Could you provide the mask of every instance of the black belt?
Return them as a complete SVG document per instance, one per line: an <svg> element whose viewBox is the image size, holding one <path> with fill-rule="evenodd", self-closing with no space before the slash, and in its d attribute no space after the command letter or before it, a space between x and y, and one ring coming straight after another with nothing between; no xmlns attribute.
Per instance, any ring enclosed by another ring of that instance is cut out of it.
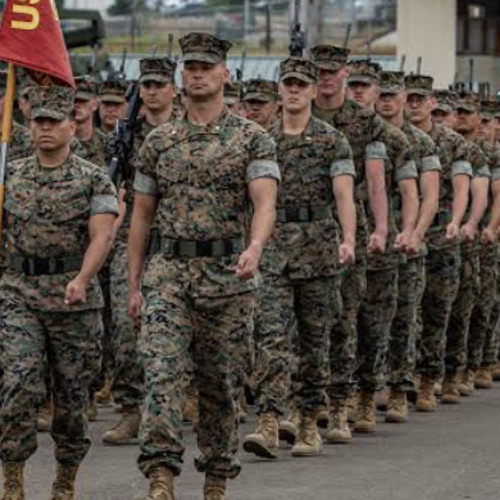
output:
<svg viewBox="0 0 500 500"><path fill-rule="evenodd" d="M318 206L312 206L300 206L281 208L277 208L277 219L279 223L296 222L308 222L322 220L332 218L332 205Z"/></svg>
<svg viewBox="0 0 500 500"><path fill-rule="evenodd" d="M159 251L168 255L172 255L176 257L186 257L190 258L203 257L222 257L229 256L241 253L245 248L245 240L242 238L238 238L223 240L216 240L202 241L165 238L159 237Z"/></svg>
<svg viewBox="0 0 500 500"><path fill-rule="evenodd" d="M7 267L13 270L28 276L53 275L63 274L69 272L80 270L84 257L82 256L74 256L55 258L48 258L26 257L14 255L9 255L8 260Z"/></svg>

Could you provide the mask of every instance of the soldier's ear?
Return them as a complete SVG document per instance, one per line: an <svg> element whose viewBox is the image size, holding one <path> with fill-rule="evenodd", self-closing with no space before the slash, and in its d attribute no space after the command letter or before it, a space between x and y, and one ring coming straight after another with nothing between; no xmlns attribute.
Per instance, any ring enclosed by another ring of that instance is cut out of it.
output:
<svg viewBox="0 0 500 500"><path fill-rule="evenodd" d="M228 68L224 64L223 69L223 81L224 83L228 83L230 80L230 72Z"/></svg>

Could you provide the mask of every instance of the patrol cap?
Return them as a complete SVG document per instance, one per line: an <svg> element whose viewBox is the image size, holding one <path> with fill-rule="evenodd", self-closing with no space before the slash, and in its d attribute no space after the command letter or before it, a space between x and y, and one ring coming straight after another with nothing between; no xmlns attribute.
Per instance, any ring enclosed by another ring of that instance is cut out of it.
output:
<svg viewBox="0 0 500 500"><path fill-rule="evenodd" d="M30 89L29 95L29 99L31 106L31 116L33 119L45 117L61 121L69 117L74 108L75 92L73 88L65 86L35 86Z"/></svg>
<svg viewBox="0 0 500 500"><path fill-rule="evenodd" d="M212 64L217 64L225 61L228 52L232 46L231 42L216 37L208 33L198 32L191 32L180 39L179 42L181 48L183 61L185 62L192 61L206 62Z"/></svg>
<svg viewBox="0 0 500 500"><path fill-rule="evenodd" d="M29 99L29 92L32 87L37 85L36 83L30 75L25 71L23 70L18 72L18 95L25 99Z"/></svg>
<svg viewBox="0 0 500 500"><path fill-rule="evenodd" d="M96 84L95 79L88 75L80 76L75 78L76 88L76 99L81 100L90 101L96 97Z"/></svg>
<svg viewBox="0 0 500 500"><path fill-rule="evenodd" d="M355 83L378 84L380 81L381 66L373 61L364 59L365 60L354 60L349 63L350 72L347 84Z"/></svg>
<svg viewBox="0 0 500 500"><path fill-rule="evenodd" d="M119 79L114 79L103 82L99 85L98 94L101 101L105 103L116 103L120 104L126 102L127 83L123 80Z"/></svg>
<svg viewBox="0 0 500 500"><path fill-rule="evenodd" d="M145 58L140 60L140 82L143 83L151 81L159 83L170 83L173 81L176 67L176 64L170 58L166 57L159 58L155 57Z"/></svg>
<svg viewBox="0 0 500 500"><path fill-rule="evenodd" d="M251 79L245 83L243 101L276 102L278 97L278 86L276 82L270 80L260 79Z"/></svg>
<svg viewBox="0 0 500 500"><path fill-rule="evenodd" d="M405 80L406 91L408 95L415 94L423 96L430 96L432 93L434 80L431 76L419 75L407 75Z"/></svg>
<svg viewBox="0 0 500 500"><path fill-rule="evenodd" d="M486 101L482 101L480 107L481 114L483 119L491 120L495 118L495 114L497 111L497 107L495 102L490 100Z"/></svg>
<svg viewBox="0 0 500 500"><path fill-rule="evenodd" d="M323 69L332 71L336 71L346 66L350 52L348 48L332 45L316 45L310 49L310 54L312 59L320 69Z"/></svg>
<svg viewBox="0 0 500 500"><path fill-rule="evenodd" d="M279 80L283 81L287 79L295 78L308 83L316 83L318 78L318 68L315 63L308 59L297 57L289 57L280 63L279 70Z"/></svg>
<svg viewBox="0 0 500 500"><path fill-rule="evenodd" d="M405 76L404 72L396 71L382 71L380 74L380 86L382 94L391 94L395 95L400 93L405 90Z"/></svg>
<svg viewBox="0 0 500 500"><path fill-rule="evenodd" d="M479 112L480 108L480 102L478 96L473 92L467 90L463 90L458 93L458 97L457 101L455 105L455 110L463 110L470 113Z"/></svg>
<svg viewBox="0 0 500 500"><path fill-rule="evenodd" d="M224 89L223 94L224 104L229 105L233 105L237 103L240 99L241 91L241 84L238 82L228 82L224 84Z"/></svg>
<svg viewBox="0 0 500 500"><path fill-rule="evenodd" d="M437 99L437 105L435 110L444 112L445 113L450 113L455 110L455 106L457 99L457 94L453 91L446 89L438 89L433 92L433 96Z"/></svg>

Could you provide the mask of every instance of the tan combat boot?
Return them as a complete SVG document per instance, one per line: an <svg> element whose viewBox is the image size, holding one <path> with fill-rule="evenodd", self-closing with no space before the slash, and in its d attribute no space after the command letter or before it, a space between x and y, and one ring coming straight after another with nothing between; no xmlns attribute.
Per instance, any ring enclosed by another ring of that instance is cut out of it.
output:
<svg viewBox="0 0 500 500"><path fill-rule="evenodd" d="M246 436L243 445L244 450L263 458L276 459L277 457L276 451L279 445L278 426L278 417L276 413L272 412L261 414L259 425L255 432Z"/></svg>
<svg viewBox="0 0 500 500"><path fill-rule="evenodd" d="M476 373L475 379L474 381L474 385L476 389L491 389L493 386L493 380L491 372L488 367L481 367Z"/></svg>
<svg viewBox="0 0 500 500"><path fill-rule="evenodd" d="M95 401L99 404L103 404L103 405L111 403L112 395L111 391L113 382L110 377L106 377L103 386L100 390L95 393Z"/></svg>
<svg viewBox="0 0 500 500"><path fill-rule="evenodd" d="M388 406L388 410L385 419L385 423L406 423L408 420L408 406L407 401L406 392L393 389L391 389L389 395Z"/></svg>
<svg viewBox="0 0 500 500"><path fill-rule="evenodd" d="M148 495L139 499L140 500L175 500L174 489L174 474L167 466L159 465L149 472L148 477L150 488Z"/></svg>
<svg viewBox="0 0 500 500"><path fill-rule="evenodd" d="M358 398L358 405L354 427L355 432L362 433L371 433L375 432L376 422L376 408L374 396L374 392L364 391L360 391Z"/></svg>
<svg viewBox="0 0 500 500"><path fill-rule="evenodd" d="M89 422L95 422L97 419L98 412L97 407L97 405L94 399L88 401L85 410L85 414L88 421Z"/></svg>
<svg viewBox="0 0 500 500"><path fill-rule="evenodd" d="M461 396L468 397L473 395L474 391L474 382L476 374L474 370L468 369L462 374L462 379L459 385L459 391Z"/></svg>
<svg viewBox="0 0 500 500"><path fill-rule="evenodd" d="M347 415L348 421L349 423L353 423L356 421L356 417L358 402L358 393L356 392L355 394L350 397L346 400Z"/></svg>
<svg viewBox="0 0 500 500"><path fill-rule="evenodd" d="M300 415L298 410L293 403L290 414L287 420L283 420L279 421L279 439L285 441L290 445L294 445L297 438L299 431Z"/></svg>
<svg viewBox="0 0 500 500"><path fill-rule="evenodd" d="M204 493L204 500L225 500L226 483L226 479L213 476L208 474L205 476Z"/></svg>
<svg viewBox="0 0 500 500"><path fill-rule="evenodd" d="M434 412L437 407L437 402L435 394L435 386L437 378L434 376L422 375L421 379L418 393L417 397L416 406L417 411L422 412Z"/></svg>
<svg viewBox="0 0 500 500"><path fill-rule="evenodd" d="M24 500L24 479L23 474L24 466L24 462L3 462L4 490L4 494L1 500Z"/></svg>
<svg viewBox="0 0 500 500"><path fill-rule="evenodd" d="M103 438L103 443L110 445L128 445L137 444L141 419L140 409L136 407L124 407L120 421L114 428L104 433Z"/></svg>
<svg viewBox="0 0 500 500"><path fill-rule="evenodd" d="M50 500L75 500L75 481L79 466L59 463L57 465L56 478L53 484Z"/></svg>
<svg viewBox="0 0 500 500"><path fill-rule="evenodd" d="M317 425L317 421L318 411L310 411L302 413L300 419L299 432L296 444L292 447L291 454L294 457L301 457L316 456L321 452L322 444L322 440Z"/></svg>
<svg viewBox="0 0 500 500"><path fill-rule="evenodd" d="M326 436L326 440L328 444L349 444L352 440L352 435L349 427L347 411L347 404L346 400L335 400L332 404L328 429Z"/></svg>
<svg viewBox="0 0 500 500"><path fill-rule="evenodd" d="M500 363L498 363L490 367L492 375L494 381L500 381Z"/></svg>
<svg viewBox="0 0 500 500"><path fill-rule="evenodd" d="M443 384L444 380L441 378L436 381L434 389L434 393L436 397L441 397L443 393Z"/></svg>
<svg viewBox="0 0 500 500"><path fill-rule="evenodd" d="M51 428L53 412L52 402L49 398L45 403L39 410L37 417L37 426L38 432L49 432Z"/></svg>
<svg viewBox="0 0 500 500"><path fill-rule="evenodd" d="M461 397L458 385L458 374L446 374L443 382L442 391L442 398L441 402L444 404L457 404L461 402Z"/></svg>

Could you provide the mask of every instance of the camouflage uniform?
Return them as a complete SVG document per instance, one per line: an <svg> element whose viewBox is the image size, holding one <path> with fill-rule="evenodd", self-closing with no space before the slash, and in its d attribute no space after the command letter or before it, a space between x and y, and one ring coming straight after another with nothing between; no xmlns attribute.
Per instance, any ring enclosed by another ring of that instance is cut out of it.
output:
<svg viewBox="0 0 500 500"><path fill-rule="evenodd" d="M425 286L425 255L427 251L425 245L420 252L415 255L407 256L405 262L399 265L398 293L397 311L392 323L388 364L389 368L388 385L396 391L407 391L413 389L413 374L416 362L416 336L418 307L421 301ZM428 172L440 172L441 168L435 144L429 136L406 121L402 128L411 145L419 176ZM392 87L397 94L404 89L404 73L389 72L383 75L383 92L389 92ZM397 201L393 206L396 219L400 218Z"/></svg>
<svg viewBox="0 0 500 500"><path fill-rule="evenodd" d="M277 151L282 180L278 196L278 221L274 234L265 250L261 266L264 283L259 290L255 324L255 339L262 357L266 357L268 369L260 384L258 395L259 413L275 412L282 415L286 408L287 384L290 372L290 332L295 316L298 326L298 407L306 411L314 411L325 404L325 392L329 374L327 345L332 326L338 319L341 309L340 286L340 269L338 251L341 233L332 213L332 178L341 175L356 176L350 146L342 134L318 119L312 118L305 131L299 136L288 136L283 132L281 122L269 130L277 145ZM281 74L294 73L315 73L314 66L309 63L305 69L302 59L288 59L281 64ZM310 74L311 82L316 80L315 74Z"/></svg>
<svg viewBox="0 0 500 500"><path fill-rule="evenodd" d="M110 267L110 278L113 341L115 356L115 370L112 390L115 402L125 407L138 407L142 404L144 396L144 372L139 359L137 343L140 331L140 324L134 323L128 314L128 266L127 243L132 213L133 201L133 185L136 169L140 159L139 155L140 149L148 135L155 127L149 124L144 117L136 122L134 130L132 151L128 161L128 168L123 187L125 191L124 198L126 206L126 214L115 243L115 250ZM141 72L140 82L154 81L159 82L172 82L175 67L174 63L167 58L148 58L141 60L140 64Z"/></svg>
<svg viewBox="0 0 500 500"><path fill-rule="evenodd" d="M434 125L429 134L437 147L442 170L440 181L439 207L434 221L427 234L428 252L426 260L426 285L422 301L422 324L421 357L419 361L418 371L424 375L433 378L444 374L444 359L446 340L446 331L452 306L458 290L461 258L459 243L446 241L446 229L452 218L453 190L452 181L454 176L462 174L472 178L472 169L469 159L469 150L466 142L460 135L445 127ZM406 78L406 86L413 92L428 96L432 90L433 78L417 75Z"/></svg>
<svg viewBox="0 0 500 500"><path fill-rule="evenodd" d="M98 101L103 103L107 103L122 104L126 102L127 82L121 79L113 78L99 84L97 90ZM101 123L99 130L107 135L110 131L104 129Z"/></svg>
<svg viewBox="0 0 500 500"><path fill-rule="evenodd" d="M352 101L346 100L339 109L324 109L314 106L313 113L316 117L327 122L346 136L352 149L356 172L355 198L357 215L356 254L356 264L345 270L342 276L341 291L343 308L340 320L332 329L330 345L331 384L328 389L328 394L331 399L347 399L351 394L355 385L353 374L356 362L358 313L360 304L366 292L366 248L368 241L368 230L365 206L367 196L365 174L365 161L371 159L387 159L386 149L382 139L383 121L370 110L362 108ZM311 48L311 56L320 68L336 71L347 63L348 50L340 47L321 45Z"/></svg>
<svg viewBox="0 0 500 500"><path fill-rule="evenodd" d="M197 469L213 476L233 479L242 468L236 457L238 445L236 399L241 389L248 354L245 340L252 322L256 278L241 280L236 277L234 269L248 233L249 209L247 183L262 177L280 178L276 163L274 143L260 127L230 112L225 108L217 119L205 126L193 125L187 116L159 127L148 136L142 148L134 185L137 192L158 198L156 221L161 236L160 251L151 258L143 280L144 305L140 347L146 378L147 393L144 405L139 466L146 476L158 465L166 466L176 474L180 473L184 448L181 435L181 410L185 389L184 371L189 362L191 346L194 357L199 401L198 443L201 453L196 462ZM204 60L217 62L224 58L230 43L205 34L190 34L180 40L185 60Z"/></svg>
<svg viewBox="0 0 500 500"><path fill-rule="evenodd" d="M498 274L498 264L497 259L498 245L488 245L482 244L480 251L480 275L481 287L480 296L472 312L469 330L467 368L475 371L479 369L485 356L483 352L491 342L489 337L494 329L489 329L489 324L493 308L496 301ZM500 181L500 149L497 145L491 146L485 143L480 143L487 158L491 176L491 184ZM493 202L492 187L489 196L488 209L480 225L480 230L484 229L490 221Z"/></svg>
<svg viewBox="0 0 500 500"><path fill-rule="evenodd" d="M453 305L446 334L445 374L453 375L464 370L467 363L467 342L472 312L481 291L480 272L480 243L477 238L473 242L461 244L461 266L460 283L456 298ZM472 141L467 140L467 145L469 149L469 159L473 172L473 178L490 177L490 173L486 157L479 145ZM468 111L479 111L479 103L473 94L469 93L460 95L456 105L456 109L464 109ZM464 223L469 219L467 213L464 217ZM472 201L472 196L469 202L469 211Z"/></svg>
<svg viewBox="0 0 500 500"><path fill-rule="evenodd" d="M43 169L35 156L9 164L5 207L7 218L8 267L0 283L0 330L1 340L0 361L4 371L0 410L0 452L2 461L24 462L36 451L36 411L44 392L42 372L43 358L47 354L54 377L54 415L51 432L56 444L56 458L61 463L79 465L90 446L83 410L91 377L99 367L102 295L96 278L88 286L86 303L70 306L64 304L66 286L76 275L80 268L88 241L88 219L95 214L119 214L116 192L107 176L88 162L71 155L57 169ZM73 103L73 91L62 87L39 88L31 90L32 117L45 116L60 120L68 116Z"/></svg>
<svg viewBox="0 0 500 500"><path fill-rule="evenodd" d="M399 195L399 183L408 180L415 180L418 176L409 143L404 134L393 126L384 122L381 139L386 146L388 158L386 165L385 181L389 205L388 236L386 253L382 255L369 255L367 261L367 271L366 275L367 289L365 297L361 304L358 319L358 368L356 373L360 389L367 392L373 392L379 388L386 370L390 328L397 306L398 266L403 257L394 249L395 238L398 233L392 207L392 200ZM377 84L380 80L380 67L368 61L359 61L352 65L349 82L360 81ZM374 220L366 202L370 231L374 231Z"/></svg>

